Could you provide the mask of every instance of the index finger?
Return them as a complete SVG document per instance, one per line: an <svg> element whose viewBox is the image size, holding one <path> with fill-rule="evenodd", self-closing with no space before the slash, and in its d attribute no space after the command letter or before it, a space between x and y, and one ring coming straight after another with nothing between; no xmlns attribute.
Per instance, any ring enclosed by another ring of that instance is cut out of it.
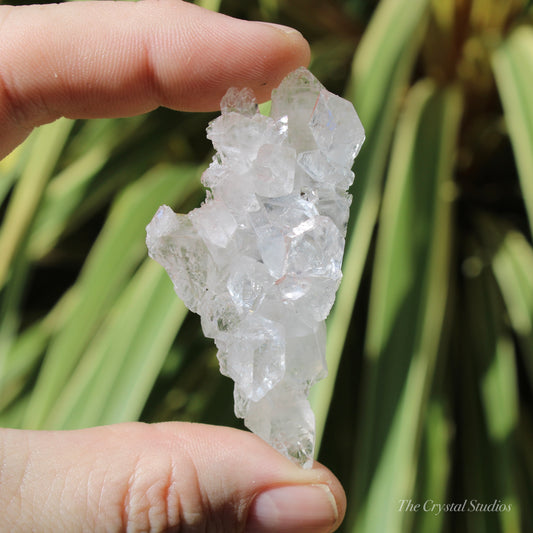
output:
<svg viewBox="0 0 533 533"><path fill-rule="evenodd" d="M213 110L218 108L220 99L230 85L251 87L260 99L267 99L271 91L288 72L309 61L309 48L306 41L296 30L257 22L247 22L209 11L178 0L136 2L84 2L22 7L0 6L0 124L0 155L6 153L25 137L34 126L52 121L61 116L74 118L109 117L134 115L162 106L183 110Z"/></svg>

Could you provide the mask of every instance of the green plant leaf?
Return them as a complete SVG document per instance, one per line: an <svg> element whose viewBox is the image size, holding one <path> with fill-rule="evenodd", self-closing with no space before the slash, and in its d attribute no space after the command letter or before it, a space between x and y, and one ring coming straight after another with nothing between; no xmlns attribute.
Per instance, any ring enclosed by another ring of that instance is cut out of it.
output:
<svg viewBox="0 0 533 533"><path fill-rule="evenodd" d="M60 330L71 310L71 304L77 301L73 289L67 292L46 316L16 336L9 350L7 350L3 368L0 374L0 414L8 404L17 397L24 388L31 373L44 353L51 337Z"/></svg>
<svg viewBox="0 0 533 533"><path fill-rule="evenodd" d="M377 218L381 200L383 176L400 102L400 96L407 86L417 51L420 45L421 24L430 0L417 0L411 3L409 11L398 0L389 0L379 5L361 41L353 60L351 77L345 97L352 101L366 130L366 140L355 164L356 179L343 267L343 280L338 292L335 305L328 320L328 339L327 350L329 376L312 389L310 396L316 419L317 451L320 446L346 336Z"/></svg>
<svg viewBox="0 0 533 533"><path fill-rule="evenodd" d="M46 423L47 427L57 429L72 429L137 419L187 311L172 289L172 284L163 269L151 259L146 259L110 311L107 319L95 335L57 401Z"/></svg>
<svg viewBox="0 0 533 533"><path fill-rule="evenodd" d="M30 136L25 142L20 145L9 154L0 160L0 205L3 203L8 193L17 179L19 179L21 171L26 163L29 154L31 150L31 146L34 136Z"/></svg>
<svg viewBox="0 0 533 533"><path fill-rule="evenodd" d="M359 452L356 460L355 497L350 507L349 521L354 525L353 531L386 531L391 533L404 531L405 513L398 512L398 501L412 497L422 428L436 359L441 338L448 290L452 235L451 224L452 196L450 191L455 148L462 108L461 94L454 88L439 90L429 81L421 81L411 89L396 133L381 216L371 296L367 337L367 387L363 394L364 413L361 419Z"/></svg>
<svg viewBox="0 0 533 533"><path fill-rule="evenodd" d="M452 439L451 422L446 412L444 397L441 396L434 398L429 402L419 461L420 473L417 477L418 487L414 501L422 505L429 500L435 503L446 502L449 486L449 480L452 465L450 447ZM441 531L445 518L445 513L427 512L406 513L407 526L403 531L419 531L424 532ZM409 519L412 519L416 529L410 528Z"/></svg>
<svg viewBox="0 0 533 533"><path fill-rule="evenodd" d="M60 119L39 129L32 136L36 138L31 140L31 154L18 181L0 230L0 248L2 252L0 256L0 288L4 285L12 263L20 247L25 239L36 212L46 186L49 181L75 121L64 119Z"/></svg>
<svg viewBox="0 0 533 533"><path fill-rule="evenodd" d="M144 244L145 228L159 205L173 198L188 198L199 186L196 177L198 170L194 167L161 167L154 170L126 188L117 199L76 283L78 302L62 329L52 339L30 401L25 419L25 426L32 428L42 427L58 394L64 386L91 338L102 321L108 308L121 293L127 281L146 252Z"/></svg>
<svg viewBox="0 0 533 533"><path fill-rule="evenodd" d="M221 0L196 0L196 2L195 3L201 7L208 9L212 11L217 11L217 13L220 9Z"/></svg>
<svg viewBox="0 0 533 533"><path fill-rule="evenodd" d="M103 166L108 162L112 152L137 128L142 124L143 116L126 120L114 119L103 119L83 122L81 128L69 143L66 158L69 164L50 180L43 194L42 202L36 214L31 230L27 247L27 255L33 260L40 259L49 252L63 233L70 231L76 226L77 219L87 212L86 203L92 203L91 198L97 189L94 184ZM135 167L131 168L129 164L124 164L131 176L135 176L138 171Z"/></svg>
<svg viewBox="0 0 533 533"><path fill-rule="evenodd" d="M3 374L7 355L15 338L16 332L19 326L19 309L29 269L29 263L25 251L29 230L42 199L43 193L52 175L74 123L72 120L61 119L33 133L23 146L18 149L12 157L21 158L13 164L15 168L20 164L20 178L17 171L7 176L8 183L17 180L0 227L0 290L3 290L0 306L0 375ZM9 188L5 188L0 194L6 193Z"/></svg>
<svg viewBox="0 0 533 533"><path fill-rule="evenodd" d="M456 345L458 393L457 403L464 411L458 422L458 450L462 461L470 465L476 475L472 476L466 470L461 473L465 499L476 502L491 502L498 500L512 507L511 512L489 513L471 512L458 519L457 527L475 531L520 531L520 512L514 473L516 466L515 460L517 453L515 435L518 419L518 387L515 363L516 357L512 339L506 323L505 306L489 268L485 268L464 281L464 294L457 312L460 323ZM477 244L474 248L470 243L471 256L479 256L486 248Z"/></svg>
<svg viewBox="0 0 533 533"><path fill-rule="evenodd" d="M500 221L486 216L478 218L478 228L491 265L509 317L510 324L518 341L524 364L529 380L533 385L533 248L523 235L515 230L509 229Z"/></svg>
<svg viewBox="0 0 533 533"><path fill-rule="evenodd" d="M533 102L531 96L531 81L533 77L533 28L529 26L520 26L509 35L494 52L493 59L493 65L496 81L505 113L505 118L509 131L515 157L525 204L528 214L531 232L533 233Z"/></svg>

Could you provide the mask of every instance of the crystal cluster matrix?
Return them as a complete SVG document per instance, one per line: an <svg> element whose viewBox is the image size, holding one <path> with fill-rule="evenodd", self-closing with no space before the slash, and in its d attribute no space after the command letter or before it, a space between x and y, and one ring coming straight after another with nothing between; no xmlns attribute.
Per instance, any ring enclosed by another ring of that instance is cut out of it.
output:
<svg viewBox="0 0 533 533"><path fill-rule="evenodd" d="M364 130L352 104L326 90L307 69L300 68L287 76L272 94L271 117L260 115L252 90L229 89L221 103L222 114L208 125L207 134L217 152L201 179L208 192L204 204L186 215L176 214L167 206L161 206L147 228L147 244L150 255L166 269L179 296L190 310L200 314L203 333L215 341L221 372L233 379L235 414L245 420L246 426L288 457L307 468L312 466L315 440L314 415L307 399L309 388L327 375L325 356L326 336L325 320L331 310L342 275L341 268L351 196L346 192L354 178L351 168L364 139Z"/></svg>

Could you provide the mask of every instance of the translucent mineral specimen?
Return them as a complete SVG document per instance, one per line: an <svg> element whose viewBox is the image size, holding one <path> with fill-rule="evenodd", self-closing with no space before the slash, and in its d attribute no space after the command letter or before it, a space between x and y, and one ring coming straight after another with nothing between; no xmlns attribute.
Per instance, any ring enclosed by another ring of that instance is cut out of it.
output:
<svg viewBox="0 0 533 533"><path fill-rule="evenodd" d="M221 372L234 380L235 414L253 431L282 453L306 468L312 467L315 439L314 416L307 399L309 388L327 375L325 355L326 336L325 319L329 314L342 276L341 267L351 197L346 191L353 181L352 164L364 140L364 130L351 103L327 91L307 69L300 68L286 77L272 95L271 117L260 115L252 92L248 89L230 89L221 102L222 115L208 125L207 134L217 152L201 180L209 190L203 205L187 214L175 214L168 206L161 206L147 228L148 253L167 270L177 293L191 310L200 314L204 334L215 339Z"/></svg>

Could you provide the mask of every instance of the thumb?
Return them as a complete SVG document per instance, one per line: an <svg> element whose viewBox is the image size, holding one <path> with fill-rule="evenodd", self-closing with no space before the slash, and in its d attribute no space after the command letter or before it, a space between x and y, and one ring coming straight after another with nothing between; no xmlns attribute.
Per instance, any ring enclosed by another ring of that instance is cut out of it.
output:
<svg viewBox="0 0 533 533"><path fill-rule="evenodd" d="M73 431L53 432L0 429L0 530L13 532L26 531L91 531L144 531L285 533L306 531L312 533L335 531L344 515L345 499L343 489L331 472L317 463L312 470L303 470L289 461L253 434L229 428L183 423L147 424L130 423Z"/></svg>

